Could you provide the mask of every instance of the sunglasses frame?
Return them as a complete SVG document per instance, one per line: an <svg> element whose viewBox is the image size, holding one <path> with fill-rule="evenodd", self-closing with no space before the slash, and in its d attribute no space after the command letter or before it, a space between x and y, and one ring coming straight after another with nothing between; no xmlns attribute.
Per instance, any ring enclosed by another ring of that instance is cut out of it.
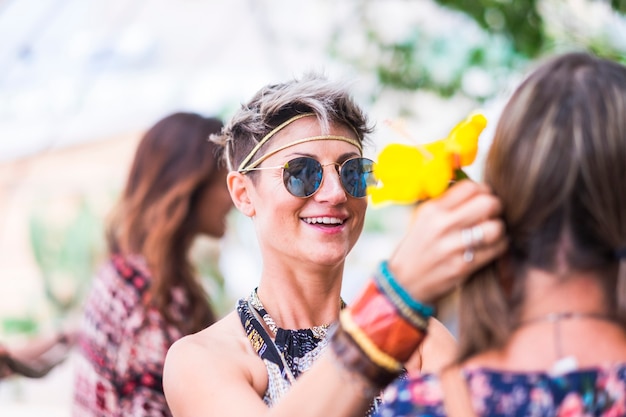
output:
<svg viewBox="0 0 626 417"><path fill-rule="evenodd" d="M248 168L245 172L261 170L282 169L283 171L283 184L288 192L293 196L299 198L308 198L316 194L322 185L324 177L324 167L332 165L336 165L336 170L343 188L347 195L354 198L366 198L367 194L360 196L355 196L348 191L343 181L343 178L341 174L342 170L346 163L355 160L363 160L371 162L372 170L368 172L373 176L373 167L376 163L374 161L368 158L358 156L347 159L341 163L337 162L332 162L325 164L323 164L313 157L302 156L291 159L280 166L260 167ZM288 178L285 177L285 170L289 168L289 164L301 159L305 159L315 161L320 167L320 171L322 175L319 184L311 194L300 196L293 193L288 186L287 183Z"/></svg>

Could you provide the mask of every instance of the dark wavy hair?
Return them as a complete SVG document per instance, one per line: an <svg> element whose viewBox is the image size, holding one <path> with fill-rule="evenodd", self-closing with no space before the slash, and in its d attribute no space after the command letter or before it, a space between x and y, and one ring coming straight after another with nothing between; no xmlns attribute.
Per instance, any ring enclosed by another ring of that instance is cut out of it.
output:
<svg viewBox="0 0 626 417"><path fill-rule="evenodd" d="M207 118L197 114L178 112L163 118L147 131L138 145L123 194L112 215L107 230L108 245L110 253L139 254L145 258L153 279L145 303L159 311L165 319L186 334L201 330L214 322L216 318L206 293L202 286L188 257L188 253L194 238L198 233L198 204L202 191L214 181L223 179L223 175L217 175L226 167L220 166L221 148L208 140L209 135L220 131L223 126L222 121L216 118ZM169 307L172 301L172 290L175 286L183 289L189 304L187 309L188 315L183 320L172 317Z"/></svg>
<svg viewBox="0 0 626 417"><path fill-rule="evenodd" d="M519 319L520 308L525 298L524 287L526 272L531 268L559 274L565 281L571 271L595 271L604 290L607 308L626 328L626 261L615 254L626 247L626 99L626 66L585 53L569 53L551 59L541 65L518 87L501 115L485 166L485 180L502 201L504 219L510 241L509 252L504 258L478 272L466 282L461 291L460 324L460 361L476 353L502 345Z"/></svg>

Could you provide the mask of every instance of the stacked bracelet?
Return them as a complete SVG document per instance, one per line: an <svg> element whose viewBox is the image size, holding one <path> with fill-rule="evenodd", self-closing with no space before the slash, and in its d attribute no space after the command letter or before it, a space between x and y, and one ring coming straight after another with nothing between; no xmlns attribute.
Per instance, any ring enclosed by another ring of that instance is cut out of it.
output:
<svg viewBox="0 0 626 417"><path fill-rule="evenodd" d="M380 272L385 281L402 302L416 313L426 318L432 317L434 315L435 311L434 307L420 302L413 299L395 279L393 275L389 270L387 261L382 261L380 265Z"/></svg>
<svg viewBox="0 0 626 417"><path fill-rule="evenodd" d="M434 314L434 308L414 300L398 283L389 270L387 262L383 262L374 280L369 281L363 292L351 307L343 310L340 314L340 322L331 339L331 348L347 368L364 376L377 387L384 387L403 371L403 363L408 361L426 336L429 318Z"/></svg>
<svg viewBox="0 0 626 417"><path fill-rule="evenodd" d="M376 389L369 394L374 394L386 386L398 376L399 372L392 371L380 366L376 363L362 350L349 333L348 334L340 324L332 332L330 345L333 352L345 368L366 378Z"/></svg>
<svg viewBox="0 0 626 417"><path fill-rule="evenodd" d="M346 309L340 313L340 322L343 330L350 335L352 339L360 348L370 360L380 367L385 369L390 372L395 373L399 373L402 371L403 367L402 363L379 348L370 338L357 324L354 319L350 310Z"/></svg>
<svg viewBox="0 0 626 417"><path fill-rule="evenodd" d="M399 313L397 308L384 293L382 293L374 281L369 281L362 294L349 309L353 321L379 349L401 362L406 362L425 337L427 321L423 320L423 325L418 327L406 319Z"/></svg>
<svg viewBox="0 0 626 417"><path fill-rule="evenodd" d="M387 297L389 301L396 309L399 315L416 328L424 332L427 331L429 315L422 313L425 311L432 311L431 307L422 305L419 311L415 310L415 305L417 302L411 299L412 305L409 305L406 300L397 289L400 288L393 278L389 279L390 275L380 273L375 275L374 280L379 290Z"/></svg>

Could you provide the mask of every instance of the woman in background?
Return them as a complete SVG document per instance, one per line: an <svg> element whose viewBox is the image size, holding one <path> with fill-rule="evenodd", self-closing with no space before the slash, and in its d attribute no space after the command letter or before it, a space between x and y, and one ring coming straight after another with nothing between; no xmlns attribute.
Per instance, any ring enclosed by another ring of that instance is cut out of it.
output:
<svg viewBox="0 0 626 417"><path fill-rule="evenodd" d="M202 234L218 238L225 233L225 219L232 205L226 185L226 168L219 165L220 147L207 140L209 135L220 131L222 124L220 120L189 113L175 113L164 118L147 131L138 146L123 194L110 220L107 239L110 256L94 279L91 292L86 301L78 343L73 414L78 417L99 416L170 416L163 393L162 372L165 355L171 344L182 336L201 330L217 320L207 295L189 259L189 252L195 237Z"/></svg>

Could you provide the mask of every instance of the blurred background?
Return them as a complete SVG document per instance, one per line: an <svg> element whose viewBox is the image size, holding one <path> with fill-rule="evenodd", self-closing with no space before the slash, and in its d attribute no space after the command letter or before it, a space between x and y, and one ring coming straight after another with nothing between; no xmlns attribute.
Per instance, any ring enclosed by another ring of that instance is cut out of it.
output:
<svg viewBox="0 0 626 417"><path fill-rule="evenodd" d="M367 152L372 159L386 143L406 141L385 126L384 120L402 118L417 143L440 139L472 110L483 109L490 123L482 135L477 161L466 170L473 179L480 179L481 167L501 106L520 79L536 62L554 53L576 49L591 51L626 64L626 0L316 0L305 2L287 0L0 0L0 343L27 344L31 338L74 323L93 273L104 256L103 223L123 184L136 145L143 131L162 117L174 111L192 111L225 119L264 84L290 78L311 70L325 72L330 78L350 81L357 100L366 108L377 128ZM251 221L232 212L226 237L218 241L200 239L194 247L194 258L221 315L232 309L236 299L247 294L257 281L259 265ZM40 380L14 377L0 381L0 413L3 417L32 415L69 416L72 385L71 358ZM389 206L369 209L364 234L347 261L344 297L348 302L377 262L388 255L409 220L410 207Z"/></svg>

